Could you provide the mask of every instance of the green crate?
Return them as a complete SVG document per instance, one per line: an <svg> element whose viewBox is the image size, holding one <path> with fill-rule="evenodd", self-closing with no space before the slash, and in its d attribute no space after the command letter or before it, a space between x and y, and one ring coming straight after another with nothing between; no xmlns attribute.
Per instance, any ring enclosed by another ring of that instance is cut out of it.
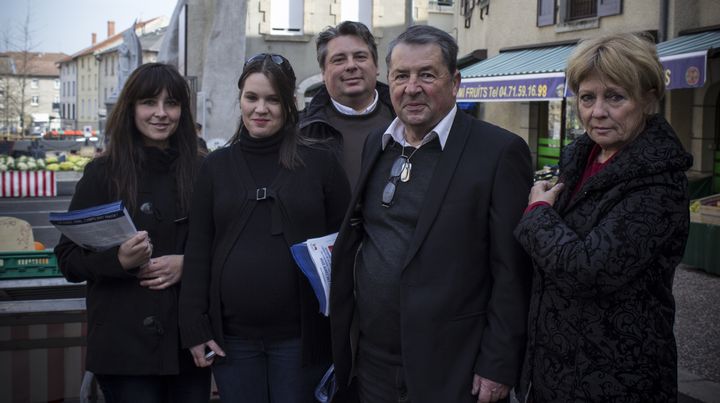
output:
<svg viewBox="0 0 720 403"><path fill-rule="evenodd" d="M41 251L26 251L0 252L0 279L38 278L39 277L53 277L62 276L58 268L56 257L52 250L43 250Z"/></svg>
<svg viewBox="0 0 720 403"><path fill-rule="evenodd" d="M544 138L538 138L538 145L542 146L555 147L559 148L560 146L560 140L558 139Z"/></svg>
<svg viewBox="0 0 720 403"><path fill-rule="evenodd" d="M559 158L560 154L560 148L539 146L538 149L538 156Z"/></svg>

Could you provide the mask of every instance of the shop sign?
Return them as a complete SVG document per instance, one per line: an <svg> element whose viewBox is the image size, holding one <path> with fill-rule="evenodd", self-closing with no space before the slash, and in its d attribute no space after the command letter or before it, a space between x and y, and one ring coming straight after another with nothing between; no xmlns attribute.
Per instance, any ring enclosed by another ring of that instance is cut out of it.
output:
<svg viewBox="0 0 720 403"><path fill-rule="evenodd" d="M487 102L510 101L537 101L560 100L565 96L565 80L564 73L549 73L545 74L537 74L510 76L470 78L462 80L457 96L457 102Z"/></svg>
<svg viewBox="0 0 720 403"><path fill-rule="evenodd" d="M698 52L669 56L660 59L663 66L666 88L667 90L682 88L700 88L705 84L706 76L706 66L707 50Z"/></svg>

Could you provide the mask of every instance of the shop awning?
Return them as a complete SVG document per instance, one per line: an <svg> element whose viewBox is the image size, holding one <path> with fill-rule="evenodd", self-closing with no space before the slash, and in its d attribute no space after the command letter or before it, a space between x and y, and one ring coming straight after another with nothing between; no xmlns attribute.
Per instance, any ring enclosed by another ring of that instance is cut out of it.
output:
<svg viewBox="0 0 720 403"><path fill-rule="evenodd" d="M667 89L688 88L695 88L702 87L705 83L706 79L707 59L709 51L720 48L720 30L681 36L657 45L658 55L665 71Z"/></svg>
<svg viewBox="0 0 720 403"><path fill-rule="evenodd" d="M496 56L476 63L461 70L462 80L456 102L538 101L561 100L572 93L565 88L565 71L567 60L576 45L559 46L502 52ZM715 51L720 51L720 30L716 30L677 37L657 45L658 55L665 70L667 89L698 88L705 84L708 54L713 55Z"/></svg>
<svg viewBox="0 0 720 403"><path fill-rule="evenodd" d="M496 56L477 63L461 70L462 79L456 102L528 101L561 100L565 95L565 76L564 72L568 58L575 45L560 46L503 52Z"/></svg>

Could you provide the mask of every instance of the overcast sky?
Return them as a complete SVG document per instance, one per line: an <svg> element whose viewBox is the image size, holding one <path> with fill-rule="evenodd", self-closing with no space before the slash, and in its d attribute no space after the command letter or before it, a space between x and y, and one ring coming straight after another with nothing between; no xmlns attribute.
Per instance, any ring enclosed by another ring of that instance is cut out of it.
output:
<svg viewBox="0 0 720 403"><path fill-rule="evenodd" d="M28 13L30 17L30 36L33 44L32 51L41 52L60 52L71 55L91 45L91 33L97 33L98 42L107 38L107 20L115 21L115 34L130 27L135 18L142 21L157 17L166 16L169 22L177 0L0 0L0 51L13 50L24 50L20 48L6 49L5 37L9 35L16 39L22 38L22 30Z"/></svg>

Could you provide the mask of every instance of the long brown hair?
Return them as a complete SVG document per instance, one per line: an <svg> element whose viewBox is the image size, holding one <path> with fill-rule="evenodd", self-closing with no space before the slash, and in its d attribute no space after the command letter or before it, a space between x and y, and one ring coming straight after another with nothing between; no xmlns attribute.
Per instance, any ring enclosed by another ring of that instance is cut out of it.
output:
<svg viewBox="0 0 720 403"><path fill-rule="evenodd" d="M298 113L294 94L295 90L296 78L289 61L281 55L273 54L259 54L252 57L246 62L238 82L241 97L245 81L250 74L259 73L265 75L273 86L280 100L285 122L279 131L284 133L279 153L279 163L285 168L292 170L304 164L297 150L298 144L305 144L297 129ZM245 128L241 118L237 131L229 141L229 145L240 141L240 133Z"/></svg>
<svg viewBox="0 0 720 403"><path fill-rule="evenodd" d="M193 116L190 107L190 91L186 81L178 72L174 66L160 63L148 63L139 67L130 75L119 96L117 104L113 108L107 122L106 131L110 141L105 153L108 163L108 174L110 181L110 190L114 197L121 199L132 210L136 210L135 201L138 189L137 178L145 162L143 136L135 124L135 105L140 100L155 97L166 89L168 97L175 99L181 105L181 114L176 131L169 138L170 147L178 151L178 156L175 165L175 173L179 212L185 214L189 208L192 189L197 169L198 149Z"/></svg>

